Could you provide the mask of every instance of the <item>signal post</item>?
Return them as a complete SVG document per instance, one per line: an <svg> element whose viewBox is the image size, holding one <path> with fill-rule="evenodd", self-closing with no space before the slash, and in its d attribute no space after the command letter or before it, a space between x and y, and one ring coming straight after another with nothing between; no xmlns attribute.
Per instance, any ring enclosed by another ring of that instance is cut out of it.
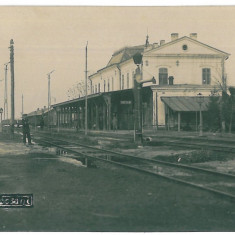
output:
<svg viewBox="0 0 235 235"><path fill-rule="evenodd" d="M155 84L156 84L156 81L154 77L152 79L146 80L143 81L141 67L139 66L142 66L142 56L140 53L136 53L133 57L134 62L137 66L134 77L134 89L133 87L134 98L134 141L138 146L142 146L143 144L143 127L142 118L143 114L142 105L142 86L144 83L151 82Z"/></svg>

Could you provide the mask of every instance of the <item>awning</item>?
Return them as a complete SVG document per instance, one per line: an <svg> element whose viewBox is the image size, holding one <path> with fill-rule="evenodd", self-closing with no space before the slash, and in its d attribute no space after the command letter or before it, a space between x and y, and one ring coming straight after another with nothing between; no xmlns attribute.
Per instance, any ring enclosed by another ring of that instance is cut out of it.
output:
<svg viewBox="0 0 235 235"><path fill-rule="evenodd" d="M199 100L198 102L198 97L176 96L172 97L161 97L161 100L170 108L175 111L183 111L185 112L200 111ZM202 97L203 101L201 105L201 111L207 111L208 109L208 104L210 100L210 97Z"/></svg>

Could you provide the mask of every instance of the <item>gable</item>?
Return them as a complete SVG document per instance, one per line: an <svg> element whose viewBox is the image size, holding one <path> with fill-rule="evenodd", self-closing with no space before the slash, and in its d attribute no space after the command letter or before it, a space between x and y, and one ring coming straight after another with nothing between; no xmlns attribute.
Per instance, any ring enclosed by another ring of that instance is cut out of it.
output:
<svg viewBox="0 0 235 235"><path fill-rule="evenodd" d="M207 55L228 56L229 56L229 54L225 52L219 50L215 48L211 47L196 40L189 38L185 36L185 37L175 40L153 49L145 52L143 56L166 55L190 55L194 54Z"/></svg>

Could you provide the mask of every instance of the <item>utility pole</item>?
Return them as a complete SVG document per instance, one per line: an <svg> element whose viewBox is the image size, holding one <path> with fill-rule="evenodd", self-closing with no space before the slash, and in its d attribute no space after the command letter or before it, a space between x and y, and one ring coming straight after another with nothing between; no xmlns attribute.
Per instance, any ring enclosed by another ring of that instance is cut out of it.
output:
<svg viewBox="0 0 235 235"><path fill-rule="evenodd" d="M56 70L53 70L47 74L48 78L48 128L49 130L50 120L50 113L51 99L50 83L51 76L50 78L50 75Z"/></svg>
<svg viewBox="0 0 235 235"><path fill-rule="evenodd" d="M22 118L24 113L24 108L23 103L24 105L23 101L24 97L23 99L23 93L22 96Z"/></svg>
<svg viewBox="0 0 235 235"><path fill-rule="evenodd" d="M86 60L85 65L85 135L87 135L88 124L88 120L86 119L88 119L87 115L88 117L87 106L87 72L88 74L87 67L87 54L88 40L87 43L86 47L85 60L86 58L85 62Z"/></svg>
<svg viewBox="0 0 235 235"><path fill-rule="evenodd" d="M14 135L14 125L15 113L14 96L14 42L12 38L10 41L10 61L11 77L11 134Z"/></svg>
<svg viewBox="0 0 235 235"><path fill-rule="evenodd" d="M7 76L8 64L11 62L6 63L4 64L5 66L5 84L4 99L4 120L7 119L8 119L8 96L7 89L8 91L7 86Z"/></svg>

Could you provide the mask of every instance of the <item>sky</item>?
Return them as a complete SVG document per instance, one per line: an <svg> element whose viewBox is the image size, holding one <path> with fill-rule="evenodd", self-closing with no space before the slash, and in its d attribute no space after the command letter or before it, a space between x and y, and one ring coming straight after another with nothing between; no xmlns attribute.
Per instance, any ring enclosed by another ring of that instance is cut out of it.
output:
<svg viewBox="0 0 235 235"><path fill-rule="evenodd" d="M235 7L231 6L197 7L169 7L83 7L79 6L67 7L52 7L0 6L0 80L5 78L4 64L9 61L10 53L9 49L10 39L14 39L15 59L15 116L20 118L22 109L21 96L24 95L24 114L48 105L48 82L47 75L50 71L55 70L51 75L51 88L52 104L68 100L67 92L74 84L85 79L85 48L88 40L88 75L106 66L114 51L126 46L131 46L145 44L147 29L150 43L158 42L162 39L169 43L171 33L179 33L179 37L187 36L191 33L197 33L199 41L231 54L226 63L226 71L228 75L228 81L230 85L235 85L235 34ZM0 108L4 106L4 81L0 81ZM10 118L10 74L8 70L8 106Z"/></svg>

